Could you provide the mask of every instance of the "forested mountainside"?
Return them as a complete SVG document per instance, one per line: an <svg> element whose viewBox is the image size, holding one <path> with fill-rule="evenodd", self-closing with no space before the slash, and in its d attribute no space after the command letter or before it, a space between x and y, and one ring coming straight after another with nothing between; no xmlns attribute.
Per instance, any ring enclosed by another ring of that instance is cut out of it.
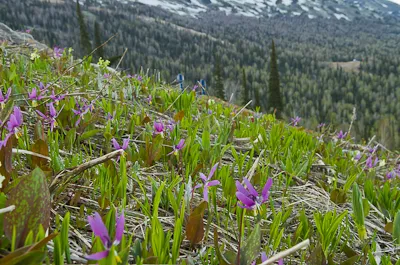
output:
<svg viewBox="0 0 400 265"><path fill-rule="evenodd" d="M214 95L216 58L220 57L223 82L225 89L225 98L242 105L243 86L251 91L252 107L259 105L262 111L268 111L267 103L271 40L276 43L284 112L287 118L295 116L302 117L301 125L313 129L321 122L332 125L333 129L347 129L356 107L356 117L350 134L358 140L367 139L375 135L382 144L391 149L400 147L400 44L400 23L396 17L387 17L383 20L367 18L360 18L351 22L333 19L310 19L306 16L290 17L282 15L273 17L255 18L227 15L219 11L204 13L196 18L174 14L157 7L134 3L105 2L101 5L93 1L86 1L81 7L90 36L92 48L116 33L119 34L104 47L105 58L120 55L128 48L120 66L128 72L135 72L141 67L160 70L162 79L169 83L174 81L178 72L185 75L185 85L193 86L197 79L206 79L209 93ZM52 46L73 47L77 55L85 54L80 44L80 30L76 9L76 1L22 1L0 0L0 21L20 30L31 29L34 37ZM99 24L96 43L94 34L95 22ZM337 67L353 61L350 68Z"/></svg>

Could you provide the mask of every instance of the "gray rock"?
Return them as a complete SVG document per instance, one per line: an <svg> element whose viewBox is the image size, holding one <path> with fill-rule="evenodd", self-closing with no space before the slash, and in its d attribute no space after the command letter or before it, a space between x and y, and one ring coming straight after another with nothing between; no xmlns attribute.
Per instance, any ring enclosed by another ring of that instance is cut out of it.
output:
<svg viewBox="0 0 400 265"><path fill-rule="evenodd" d="M38 49L40 51L46 51L49 49L46 45L39 42L34 39L30 34L22 32L18 32L13 30L6 25L2 23L0 23L0 41L7 41L11 44L20 45L26 45L30 47Z"/></svg>

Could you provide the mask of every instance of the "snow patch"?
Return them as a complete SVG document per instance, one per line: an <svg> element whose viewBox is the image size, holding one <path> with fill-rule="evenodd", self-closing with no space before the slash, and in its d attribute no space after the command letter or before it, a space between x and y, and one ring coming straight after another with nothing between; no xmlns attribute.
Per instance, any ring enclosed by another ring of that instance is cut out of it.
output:
<svg viewBox="0 0 400 265"><path fill-rule="evenodd" d="M349 21L350 19L345 15L344 14L340 14L334 13L334 15L339 21L342 17L343 18Z"/></svg>

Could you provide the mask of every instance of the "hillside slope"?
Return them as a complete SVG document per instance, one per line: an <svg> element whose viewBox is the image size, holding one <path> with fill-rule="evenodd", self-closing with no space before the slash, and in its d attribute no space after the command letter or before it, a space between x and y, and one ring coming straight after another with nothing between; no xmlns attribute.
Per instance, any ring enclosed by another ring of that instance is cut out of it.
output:
<svg viewBox="0 0 400 265"><path fill-rule="evenodd" d="M270 258L300 243L300 247L283 256L284 264L370 264L379 260L385 265L399 264L400 224L400 156L372 141L366 146L354 145L351 134L334 131L322 124L319 132L305 131L301 122L288 124L269 115L251 112L200 93L199 88L187 87L182 91L176 86L161 82L159 75L147 76L145 72L127 74L107 68L107 62L101 60L96 64L91 64L91 56L77 61L70 50L55 49L51 54L34 50L27 45L3 42L0 47L0 85L3 107L0 113L3 129L2 145L0 152L2 183L0 206L2 210L0 264L13 263L36 264L45 259L56 265L66 262L85 263L87 258L100 259L97 264L235 264L236 258L242 264L260 264L260 253L264 252ZM38 229L40 223L45 229Z"/></svg>
<svg viewBox="0 0 400 265"><path fill-rule="evenodd" d="M230 14L241 15L251 17L291 16L305 16L312 19L315 18L353 20L357 18L383 18L389 16L395 16L400 18L400 6L392 1L382 0L362 0L364 1L348 0L327 1L319 0L270 0L266 1L262 0L247 0L243 1L233 0L192 0L188 1L172 0L141 0L129 1L123 0L124 3L137 2L147 5L160 7L174 13L182 15L188 15L196 17L201 17L205 12L216 11L224 12L228 15Z"/></svg>

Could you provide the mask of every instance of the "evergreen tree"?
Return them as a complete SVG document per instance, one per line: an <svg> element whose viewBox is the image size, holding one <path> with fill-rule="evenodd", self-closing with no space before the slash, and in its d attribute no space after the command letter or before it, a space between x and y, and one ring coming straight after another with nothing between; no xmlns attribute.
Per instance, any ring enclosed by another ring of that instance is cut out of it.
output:
<svg viewBox="0 0 400 265"><path fill-rule="evenodd" d="M81 48L84 53L89 54L92 50L89 35L85 22L84 17L81 10L80 5L78 0L77 1L77 8L76 8L79 26L80 28L80 40Z"/></svg>
<svg viewBox="0 0 400 265"><path fill-rule="evenodd" d="M100 47L102 44L100 29L99 23L96 20L95 22L94 29L95 47L99 47L96 51L96 54L99 59L100 57L104 59L104 51L103 47Z"/></svg>
<svg viewBox="0 0 400 265"><path fill-rule="evenodd" d="M276 110L276 117L280 118L282 115L283 108L282 99L280 91L280 87L279 74L277 60L277 58L274 41L272 41L271 51L270 72L269 81L268 92L269 90L268 99L268 108L274 110Z"/></svg>
<svg viewBox="0 0 400 265"><path fill-rule="evenodd" d="M222 68L221 63L220 56L216 54L215 57L214 76L215 80L214 84L215 88L215 95L219 98L225 100L224 85L222 73Z"/></svg>
<svg viewBox="0 0 400 265"><path fill-rule="evenodd" d="M243 105L247 104L251 99L250 90L248 86L247 87L247 83L246 72L244 68L242 70L242 79L243 97ZM251 106L252 104L248 105Z"/></svg>

